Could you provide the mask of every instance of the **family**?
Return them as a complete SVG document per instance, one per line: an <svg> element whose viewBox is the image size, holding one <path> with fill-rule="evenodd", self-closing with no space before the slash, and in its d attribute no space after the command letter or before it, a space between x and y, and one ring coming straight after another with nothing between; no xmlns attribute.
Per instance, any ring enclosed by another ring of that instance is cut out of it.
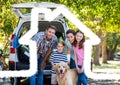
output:
<svg viewBox="0 0 120 85"><path fill-rule="evenodd" d="M87 78L84 72L84 46L85 38L84 33L83 33L79 30L75 32L76 31L69 29L68 31L67 29L66 35L66 39L65 41L61 40L58 40L56 34L55 36L56 31L56 27L53 25L51 25L46 28L45 32L39 32L35 35L32 37L32 41L33 40L37 42L37 48L38 62L38 66L37 79L37 83L36 80L36 74L31 76L30 79L30 85L44 85L43 82L43 70L45 66L45 64L46 62L50 62L52 66L57 64L61 62L65 62L69 65L70 69L76 69L78 74L78 80L77 85L87 85ZM51 81L51 85L57 85L56 73L55 72L53 68L52 70ZM47 50L51 47L52 43L53 43L52 49L57 49L52 51L54 52L51 53L50 59L48 55L47 57L46 54ZM68 61L67 56L67 51L65 50L67 50L70 49L70 61ZM49 61L48 60L49 58Z"/></svg>

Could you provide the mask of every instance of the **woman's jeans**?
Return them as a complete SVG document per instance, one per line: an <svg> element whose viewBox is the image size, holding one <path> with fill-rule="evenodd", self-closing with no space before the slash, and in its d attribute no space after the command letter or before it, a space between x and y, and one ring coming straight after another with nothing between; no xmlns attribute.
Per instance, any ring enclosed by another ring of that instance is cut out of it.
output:
<svg viewBox="0 0 120 85"><path fill-rule="evenodd" d="M39 85L43 85L43 69L40 69L40 65L43 60L43 57L40 56L38 60L38 70L37 74L34 74L34 75L30 77L30 85ZM37 78L37 82L36 80ZM36 83L37 83L38 84L36 84Z"/></svg>
<svg viewBox="0 0 120 85"><path fill-rule="evenodd" d="M70 68L72 69L76 68L75 62L71 57L70 59Z"/></svg>
<svg viewBox="0 0 120 85"><path fill-rule="evenodd" d="M87 85L87 77L83 71L82 73L78 73L78 81L77 85ZM77 66L80 68L81 68L81 66Z"/></svg>

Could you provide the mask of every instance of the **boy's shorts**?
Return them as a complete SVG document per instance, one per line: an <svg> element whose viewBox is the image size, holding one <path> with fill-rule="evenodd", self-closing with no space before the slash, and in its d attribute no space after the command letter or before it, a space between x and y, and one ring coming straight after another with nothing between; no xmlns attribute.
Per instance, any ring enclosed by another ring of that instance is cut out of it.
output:
<svg viewBox="0 0 120 85"><path fill-rule="evenodd" d="M57 84L57 79L56 74L52 74L51 77L51 84Z"/></svg>

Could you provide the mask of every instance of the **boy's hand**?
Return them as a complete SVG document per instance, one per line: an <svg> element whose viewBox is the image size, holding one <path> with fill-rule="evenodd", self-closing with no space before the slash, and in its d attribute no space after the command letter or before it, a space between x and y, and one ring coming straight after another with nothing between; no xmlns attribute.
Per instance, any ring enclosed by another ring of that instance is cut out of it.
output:
<svg viewBox="0 0 120 85"><path fill-rule="evenodd" d="M51 63L52 67L55 65L52 61Z"/></svg>

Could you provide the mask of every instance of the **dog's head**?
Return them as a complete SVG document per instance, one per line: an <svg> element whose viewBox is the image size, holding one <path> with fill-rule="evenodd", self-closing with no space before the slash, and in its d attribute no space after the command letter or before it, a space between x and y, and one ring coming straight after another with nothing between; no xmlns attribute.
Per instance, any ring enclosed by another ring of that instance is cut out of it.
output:
<svg viewBox="0 0 120 85"><path fill-rule="evenodd" d="M57 75L58 73L60 77L63 77L65 73L65 71L66 73L68 69L70 69L68 65L66 64L68 63L62 62L58 63L58 64L53 66L53 68L56 72Z"/></svg>

